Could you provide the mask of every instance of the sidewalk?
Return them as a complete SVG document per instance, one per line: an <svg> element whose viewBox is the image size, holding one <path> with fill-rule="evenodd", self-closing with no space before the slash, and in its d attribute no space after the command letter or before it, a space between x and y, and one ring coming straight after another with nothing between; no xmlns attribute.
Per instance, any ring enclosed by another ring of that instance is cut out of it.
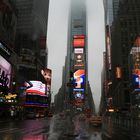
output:
<svg viewBox="0 0 140 140"><path fill-rule="evenodd" d="M109 117L105 117L104 120L103 128L104 132L107 132L105 133L109 136L117 135L115 136L120 135L121 135L125 137L128 137L130 139L139 140L140 138L140 122L139 122L140 120L124 117L123 118L119 117L115 118L116 117L107 116Z"/></svg>

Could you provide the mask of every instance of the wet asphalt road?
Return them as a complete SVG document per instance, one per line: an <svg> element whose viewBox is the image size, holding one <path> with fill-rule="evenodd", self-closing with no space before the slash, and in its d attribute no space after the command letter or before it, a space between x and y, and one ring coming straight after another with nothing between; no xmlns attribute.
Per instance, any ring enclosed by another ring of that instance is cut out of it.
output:
<svg viewBox="0 0 140 140"><path fill-rule="evenodd" d="M73 119L69 118L71 117L62 118L58 115L55 115L51 118L43 118L39 119L21 120L0 120L0 140L129 140L128 138L121 136L118 134L111 138L110 136L104 134L104 133L100 127L98 128L90 126L87 121L79 121L78 117L76 117Z"/></svg>

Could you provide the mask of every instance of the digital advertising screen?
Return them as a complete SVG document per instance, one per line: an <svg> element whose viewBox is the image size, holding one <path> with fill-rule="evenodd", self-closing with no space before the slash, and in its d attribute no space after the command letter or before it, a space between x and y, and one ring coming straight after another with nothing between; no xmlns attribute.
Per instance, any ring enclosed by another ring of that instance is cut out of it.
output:
<svg viewBox="0 0 140 140"><path fill-rule="evenodd" d="M76 47L84 47L85 45L85 39L73 39L73 46Z"/></svg>
<svg viewBox="0 0 140 140"><path fill-rule="evenodd" d="M121 79L122 77L122 71L121 67L118 66L118 68L117 66L115 70L116 76L117 79Z"/></svg>
<svg viewBox="0 0 140 140"><path fill-rule="evenodd" d="M78 91L82 90L83 92L85 85L85 70L83 69L79 69L75 71L74 74L74 84L75 86L74 88L75 92L77 89Z"/></svg>
<svg viewBox="0 0 140 140"><path fill-rule="evenodd" d="M75 48L74 51L75 54L83 54L84 53L84 49L82 48Z"/></svg>
<svg viewBox="0 0 140 140"><path fill-rule="evenodd" d="M77 99L84 99L84 92L80 91L74 91L73 94L76 100Z"/></svg>
<svg viewBox="0 0 140 140"><path fill-rule="evenodd" d="M10 63L0 55L0 86L7 86L9 89L11 81L11 75L12 77L11 73L11 70L12 68Z"/></svg>
<svg viewBox="0 0 140 140"><path fill-rule="evenodd" d="M134 88L136 89L140 89L140 69L134 69L132 73L132 83Z"/></svg>
<svg viewBox="0 0 140 140"><path fill-rule="evenodd" d="M32 87L31 87L27 89L26 88L26 93L30 93L37 94L45 95L46 93L46 85L44 84L40 81L30 81L30 82L32 85ZM24 83L26 84L24 85L28 87L29 86L28 83Z"/></svg>
<svg viewBox="0 0 140 140"><path fill-rule="evenodd" d="M77 66L84 66L84 55L82 54L75 54L74 57L74 64L75 68Z"/></svg>
<svg viewBox="0 0 140 140"><path fill-rule="evenodd" d="M85 36L83 35L74 35L73 38L73 46L76 47L84 47L85 45Z"/></svg>
<svg viewBox="0 0 140 140"><path fill-rule="evenodd" d="M51 82L52 74L52 70L47 68L46 68L42 70L41 69L41 73L44 78L47 89L47 94L49 94L51 90Z"/></svg>
<svg viewBox="0 0 140 140"><path fill-rule="evenodd" d="M85 39L85 35L74 35L74 37L72 38L77 39Z"/></svg>
<svg viewBox="0 0 140 140"><path fill-rule="evenodd" d="M111 32L110 34L110 28L108 24L106 27L106 46L107 60L107 66L110 71L111 69L111 34L110 36Z"/></svg>

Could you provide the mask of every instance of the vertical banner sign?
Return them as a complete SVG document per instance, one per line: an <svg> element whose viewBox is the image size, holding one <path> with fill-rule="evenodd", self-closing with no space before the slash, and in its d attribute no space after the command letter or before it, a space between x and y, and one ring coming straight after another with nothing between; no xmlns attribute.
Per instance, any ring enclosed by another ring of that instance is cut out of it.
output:
<svg viewBox="0 0 140 140"><path fill-rule="evenodd" d="M108 24L106 27L106 45L107 59L107 65L109 70L111 70L111 41L110 28Z"/></svg>

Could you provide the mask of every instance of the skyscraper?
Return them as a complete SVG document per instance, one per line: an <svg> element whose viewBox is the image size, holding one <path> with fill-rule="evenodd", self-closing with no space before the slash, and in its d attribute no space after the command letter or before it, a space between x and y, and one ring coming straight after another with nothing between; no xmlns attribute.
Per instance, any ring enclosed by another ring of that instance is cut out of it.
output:
<svg viewBox="0 0 140 140"><path fill-rule="evenodd" d="M85 0L72 0L71 3L71 7L69 21L70 21L68 34L68 38L67 59L69 67L67 67L68 69L69 76L68 81L72 82L73 84L73 86L68 87L68 89L70 100L73 100L75 105L78 106L82 106L84 101L85 101L86 95L88 91L87 87L88 75L87 57L88 53L87 44L87 40L86 21L86 7Z"/></svg>
<svg viewBox="0 0 140 140"><path fill-rule="evenodd" d="M16 10L17 8L18 14L17 24L16 41L16 51L19 55L18 72L19 78L20 76L19 81L30 80L41 80L41 75L40 70L46 67L47 67L47 49L46 45L47 31L48 14L49 4L49 0L41 0L39 4L37 0L29 0L31 1L25 0L15 0ZM30 75L29 73L28 71L30 71Z"/></svg>
<svg viewBox="0 0 140 140"><path fill-rule="evenodd" d="M114 10L112 11L116 11L114 22L112 26L111 33L111 48L112 68L112 91L111 91L113 98L113 102L114 106L120 109L120 110L127 109L129 110L130 108L131 82L131 80L129 76L129 69L130 65L128 59L129 61L129 57L130 51L136 39L139 35L140 31L140 25L139 27L140 19L140 1L138 0L132 1L134 0L117 0L113 2L114 6Z"/></svg>

